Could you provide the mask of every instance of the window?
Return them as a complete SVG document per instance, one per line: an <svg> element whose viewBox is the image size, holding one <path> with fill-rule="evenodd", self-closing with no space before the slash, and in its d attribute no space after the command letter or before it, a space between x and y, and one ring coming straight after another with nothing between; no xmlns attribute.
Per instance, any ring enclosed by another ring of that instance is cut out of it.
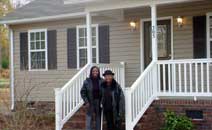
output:
<svg viewBox="0 0 212 130"><path fill-rule="evenodd" d="M208 13L207 18L207 56L208 58L212 58L212 13Z"/></svg>
<svg viewBox="0 0 212 130"><path fill-rule="evenodd" d="M47 30L45 29L41 29L43 30L31 30L28 32L29 48L29 70L47 70Z"/></svg>
<svg viewBox="0 0 212 130"><path fill-rule="evenodd" d="M77 58L78 56L77 61L77 67L79 68L84 66L85 64L86 66L87 60L87 37L86 26L78 26L77 29ZM96 25L92 25L92 49L93 63L97 63L99 62L98 55L99 54L98 49L98 26Z"/></svg>

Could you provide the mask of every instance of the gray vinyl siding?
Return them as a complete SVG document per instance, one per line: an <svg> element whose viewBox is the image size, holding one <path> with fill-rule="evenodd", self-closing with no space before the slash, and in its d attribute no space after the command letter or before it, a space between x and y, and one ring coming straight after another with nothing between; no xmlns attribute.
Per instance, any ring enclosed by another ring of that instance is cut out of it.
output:
<svg viewBox="0 0 212 130"><path fill-rule="evenodd" d="M18 99L26 90L34 87L30 95L30 100L37 101L50 101L54 100L54 88L59 88L63 86L78 70L74 69L68 69L67 62L67 29L76 27L76 25L85 24L85 19L74 19L70 20L64 20L60 21L39 23L19 25L12 26L15 32L14 47L15 80L16 94ZM125 11L125 16L124 20L120 20L110 19L108 17L94 18L93 23L96 23L100 25L110 25L110 63L118 63L122 61L126 62L126 86L130 87L140 74L140 30L131 31L129 24L129 20L137 20L138 23L141 19L150 18L150 8L143 8L139 9L131 9ZM57 30L57 70L51 70L42 72L38 72L20 71L20 45L19 32L25 32L29 29L33 29L35 28L46 28L49 30ZM177 59L193 58L193 42L192 17L195 16L204 15L208 12L212 11L212 2L208 1L209 2L196 2L193 4L184 4L164 6L158 7L158 16L160 17L173 16L174 26L173 25L174 54L174 58ZM185 19L185 24L182 28L178 28L176 24L176 16L183 16Z"/></svg>

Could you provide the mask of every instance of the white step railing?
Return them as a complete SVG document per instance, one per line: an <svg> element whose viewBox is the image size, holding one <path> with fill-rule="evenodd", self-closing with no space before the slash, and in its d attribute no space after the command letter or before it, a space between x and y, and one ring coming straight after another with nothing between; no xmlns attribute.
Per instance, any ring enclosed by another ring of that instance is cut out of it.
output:
<svg viewBox="0 0 212 130"><path fill-rule="evenodd" d="M103 74L105 70L111 70L115 73L114 77L117 82L118 82L123 89L125 86L125 64L124 62L120 62L120 64L92 64L98 66L100 70L100 73Z"/></svg>
<svg viewBox="0 0 212 130"><path fill-rule="evenodd" d="M139 77L133 84L130 88L125 88L125 94L126 106L125 104L126 112L126 130L132 130L148 108L151 104L157 97L178 96L191 96L195 97L208 96L212 96L212 59L199 59L195 60L193 59L189 60L188 59L184 60L167 60L152 62ZM63 126L78 109L82 106L83 102L80 96L80 90L83 82L88 75L91 65L87 65L79 71L62 89L56 89L56 130L61 130ZM125 70L124 62L120 64L99 64L92 64L100 67L101 74L107 69L113 70L115 74L115 79L120 83L122 87L125 87L125 75L124 68Z"/></svg>
<svg viewBox="0 0 212 130"><path fill-rule="evenodd" d="M185 59L187 60L174 60L162 61L158 61L158 96L195 96L193 97L200 96L212 96L212 87L211 89L212 81L212 65L211 67L212 60L210 59L189 59L191 60Z"/></svg>
<svg viewBox="0 0 212 130"><path fill-rule="evenodd" d="M123 62L119 63L121 64L98 64L88 65L88 64L84 67L67 83L61 88L59 88L55 89L55 102L56 122L56 130L62 130L62 129L64 125L79 109L83 104L83 100L81 99L80 92L82 86L84 81L89 74L91 66L95 65L99 67L100 68L100 72L102 75L104 71L108 69L112 70L115 74L115 78L124 88L125 84L125 70L124 72L125 67Z"/></svg>
<svg viewBox="0 0 212 130"><path fill-rule="evenodd" d="M130 88L126 89L125 93L126 103L126 130L132 130L148 108L153 101L158 97L194 97L195 101L197 97L212 97L212 59L188 59L184 60L163 60L151 63L134 83Z"/></svg>
<svg viewBox="0 0 212 130"><path fill-rule="evenodd" d="M156 62L152 62L145 70L140 76L134 83L131 87L125 90L126 108L126 130L133 130L134 127L147 109L154 100L156 98L157 90L157 76L156 74L157 70L157 66Z"/></svg>

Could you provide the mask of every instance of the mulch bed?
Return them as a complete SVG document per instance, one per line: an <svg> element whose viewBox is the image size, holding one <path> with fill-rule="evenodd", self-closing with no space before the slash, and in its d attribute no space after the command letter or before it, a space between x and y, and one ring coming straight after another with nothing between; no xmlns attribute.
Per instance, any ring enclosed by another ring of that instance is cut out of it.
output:
<svg viewBox="0 0 212 130"><path fill-rule="evenodd" d="M10 129L17 130L23 130L19 128L20 128L16 126L12 124L21 124L19 123L23 124L21 122L26 122L22 125L27 129L24 130L28 130L27 128L30 128L30 130L55 130L55 122L54 117L53 117L50 115L36 115L33 117L29 117L26 121L26 117L24 117L23 116L23 121L20 121L21 119L18 120L18 117L16 121L14 117L12 119L11 115L6 115L0 114L0 130L12 130ZM13 123L9 124L8 124L4 122L8 122L8 121ZM16 113L11 113L14 114Z"/></svg>

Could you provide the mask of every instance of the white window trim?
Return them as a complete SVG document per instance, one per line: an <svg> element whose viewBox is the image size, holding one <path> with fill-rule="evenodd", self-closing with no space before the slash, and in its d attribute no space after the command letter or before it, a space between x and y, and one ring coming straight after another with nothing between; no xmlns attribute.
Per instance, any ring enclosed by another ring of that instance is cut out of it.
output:
<svg viewBox="0 0 212 130"><path fill-rule="evenodd" d="M47 33L47 29L30 29L32 30L28 30L28 63L29 71L48 71L48 48ZM33 50L30 49L30 41L31 37L30 33L35 33L38 32L45 32L45 47L46 45L45 49ZM41 51L45 51L45 69L32 69L31 66L31 52L39 52Z"/></svg>
<svg viewBox="0 0 212 130"><path fill-rule="evenodd" d="M211 46L210 48L211 44L210 42L212 41L212 38L210 38L210 17L212 16L212 12L208 12L210 13L207 13L207 21L206 19L207 23L206 21L207 25L206 27L208 28L206 28L207 32L207 46L206 44L207 50L207 58L212 58L211 55L211 49L210 51Z"/></svg>
<svg viewBox="0 0 212 130"><path fill-rule="evenodd" d="M79 25L75 27L77 28L76 29L77 35L76 33L77 45L77 69L80 69L80 64L79 61L80 63L79 54L79 49L84 49L82 48L88 49L88 47L79 47L79 29L82 28L86 28L86 25ZM96 48L96 63L99 64L99 32L98 34L99 30L99 25L97 24L92 24L91 28L92 27L96 27L96 46L92 46L92 48Z"/></svg>

